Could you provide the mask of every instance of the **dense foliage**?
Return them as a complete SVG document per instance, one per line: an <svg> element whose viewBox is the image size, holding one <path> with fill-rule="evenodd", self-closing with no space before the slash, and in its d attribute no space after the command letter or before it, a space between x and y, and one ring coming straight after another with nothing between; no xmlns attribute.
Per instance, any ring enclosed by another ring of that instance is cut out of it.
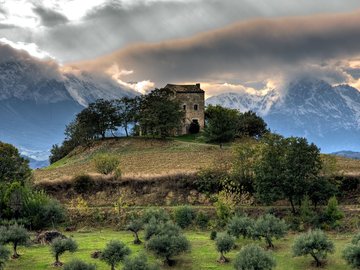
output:
<svg viewBox="0 0 360 270"><path fill-rule="evenodd" d="M235 215L229 222L227 226L227 230L229 234L237 238L241 236L244 238L248 238L252 236L254 231L254 227L255 223L254 220L246 216L241 216Z"/></svg>
<svg viewBox="0 0 360 270"><path fill-rule="evenodd" d="M224 254L225 254L231 250L234 246L235 243L234 238L227 233L219 233L216 238L215 241L216 247L218 252L220 252L220 257L218 261L222 263L228 262L228 260L225 256Z"/></svg>
<svg viewBox="0 0 360 270"><path fill-rule="evenodd" d="M180 206L175 209L174 216L175 221L182 229L189 227L193 222L196 216L194 209L192 207L188 206L184 205L186 206Z"/></svg>
<svg viewBox="0 0 360 270"><path fill-rule="evenodd" d="M345 260L349 265L355 269L359 269L360 267L360 233L358 233L352 240L351 244L347 245L343 251L342 255Z"/></svg>
<svg viewBox="0 0 360 270"><path fill-rule="evenodd" d="M61 238L57 238L53 240L51 244L51 251L55 258L54 266L62 266L63 264L59 259L61 255L68 251L72 253L76 251L78 248L78 246L76 242L71 238L67 238L63 239Z"/></svg>
<svg viewBox="0 0 360 270"><path fill-rule="evenodd" d="M131 252L131 251L123 242L116 240L111 240L106 246L101 255L101 260L105 262L109 265L111 266L111 270L115 270L115 268L118 264L124 260L126 256L128 256Z"/></svg>
<svg viewBox="0 0 360 270"><path fill-rule="evenodd" d="M234 268L237 270L270 270L275 268L276 264L275 260L271 254L271 253L264 251L263 249L256 245L251 244L244 247L241 250L236 256L234 264Z"/></svg>
<svg viewBox="0 0 360 270"><path fill-rule="evenodd" d="M131 258L126 258L124 262L123 270L158 270L159 268L158 266L154 265L150 265L147 260L147 258L145 255L141 254L138 255L138 256Z"/></svg>
<svg viewBox="0 0 360 270"><path fill-rule="evenodd" d="M29 245L30 235L28 232L24 227L17 224L15 224L8 227L0 227L0 244L12 244L13 249L13 253L12 258L15 259L19 258L20 256L17 252L17 247L23 245L21 246Z"/></svg>
<svg viewBox="0 0 360 270"><path fill-rule="evenodd" d="M96 268L96 266L92 264L89 264L80 260L76 259L75 259L71 261L70 262L65 264L63 269L66 270L95 270Z"/></svg>
<svg viewBox="0 0 360 270"><path fill-rule="evenodd" d="M4 270L5 269L5 265L7 261L8 261L10 256L10 252L6 247L2 246L0 246L0 270Z"/></svg>
<svg viewBox="0 0 360 270"><path fill-rule="evenodd" d="M255 238L264 238L269 248L274 248L273 239L273 238L278 239L279 239L285 236L287 232L287 226L285 222L286 221L281 220L270 214L266 214L266 215L259 217L254 224L252 236Z"/></svg>
<svg viewBox="0 0 360 270"><path fill-rule="evenodd" d="M327 253L334 253L334 246L333 242L328 239L325 233L320 230L314 230L303 234L297 237L294 241L293 248L293 252L294 256L300 256L311 255L315 261L317 267L322 266L322 260L326 259Z"/></svg>
<svg viewBox="0 0 360 270"><path fill-rule="evenodd" d="M118 156L109 154L98 154L93 158L95 167L98 173L100 173L106 175L113 173L118 167L120 163Z"/></svg>

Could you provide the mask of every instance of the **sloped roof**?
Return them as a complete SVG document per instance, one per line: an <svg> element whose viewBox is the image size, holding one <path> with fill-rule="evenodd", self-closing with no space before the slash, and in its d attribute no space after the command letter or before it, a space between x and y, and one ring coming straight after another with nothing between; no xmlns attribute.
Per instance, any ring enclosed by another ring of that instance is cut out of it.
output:
<svg viewBox="0 0 360 270"><path fill-rule="evenodd" d="M200 84L190 85L182 85L168 84L164 87L166 88L174 91L178 93L204 93L204 89L203 91L200 87Z"/></svg>

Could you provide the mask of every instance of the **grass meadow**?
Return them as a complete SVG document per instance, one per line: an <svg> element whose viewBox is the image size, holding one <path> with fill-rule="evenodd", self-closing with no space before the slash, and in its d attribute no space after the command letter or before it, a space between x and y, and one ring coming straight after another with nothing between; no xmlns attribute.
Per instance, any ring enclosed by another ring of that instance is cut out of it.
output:
<svg viewBox="0 0 360 270"><path fill-rule="evenodd" d="M217 261L219 255L216 250L214 241L209 239L209 231L204 232L196 231L186 231L185 233L191 243L191 251L176 258L177 262L175 266L171 267L167 267L163 266L162 261L156 258L144 248L144 244L139 246L132 243L133 237L131 233L124 231L101 230L89 232L80 232L68 233L67 236L71 236L78 242L79 246L78 251L72 254L67 252L61 257L61 261L65 263L74 258L78 258L97 265L98 270L110 269L110 267L97 259L91 259L90 254L96 250L103 249L108 241L112 239L117 239L122 241L128 245L132 251L132 256L142 252L146 253L150 262L159 264L162 269L187 270L212 269L233 269L232 263L236 254L243 245L252 242L257 242L260 246L265 247L265 243L260 241L244 240L243 239L237 240L237 248L226 255L231 261L227 264L219 264ZM52 266L54 259L51 254L49 246L35 245L26 248L22 247L19 250L21 255L20 259L9 261L5 270L20 270L35 269L40 270L59 269ZM295 236L291 233L283 239L274 241L275 249L273 252L277 263L276 270L308 270L319 269L312 265L312 259L309 257L303 257L293 258L291 252L291 246ZM341 252L346 244L350 242L352 235L348 234L329 234L330 238L334 241L336 250L335 253L328 256L327 264L320 269L335 270L350 270L350 268L341 257ZM122 269L121 265L116 269Z"/></svg>

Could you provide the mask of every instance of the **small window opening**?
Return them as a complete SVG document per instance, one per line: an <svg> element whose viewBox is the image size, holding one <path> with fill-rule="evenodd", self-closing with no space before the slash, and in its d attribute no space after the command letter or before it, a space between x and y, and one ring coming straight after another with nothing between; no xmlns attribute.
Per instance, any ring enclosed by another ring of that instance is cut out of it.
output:
<svg viewBox="0 0 360 270"><path fill-rule="evenodd" d="M195 104L194 106L194 110L198 110L198 104Z"/></svg>

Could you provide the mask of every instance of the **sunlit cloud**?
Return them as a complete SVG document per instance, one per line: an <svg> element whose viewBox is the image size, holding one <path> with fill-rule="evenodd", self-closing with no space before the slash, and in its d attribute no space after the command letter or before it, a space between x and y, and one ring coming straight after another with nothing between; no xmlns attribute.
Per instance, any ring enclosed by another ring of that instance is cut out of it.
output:
<svg viewBox="0 0 360 270"><path fill-rule="evenodd" d="M0 38L0 43L1 43L9 45L14 48L19 50L23 50L29 53L30 55L40 59L54 59L54 57L50 54L49 53L42 50L34 43L16 42L11 41L5 38Z"/></svg>

